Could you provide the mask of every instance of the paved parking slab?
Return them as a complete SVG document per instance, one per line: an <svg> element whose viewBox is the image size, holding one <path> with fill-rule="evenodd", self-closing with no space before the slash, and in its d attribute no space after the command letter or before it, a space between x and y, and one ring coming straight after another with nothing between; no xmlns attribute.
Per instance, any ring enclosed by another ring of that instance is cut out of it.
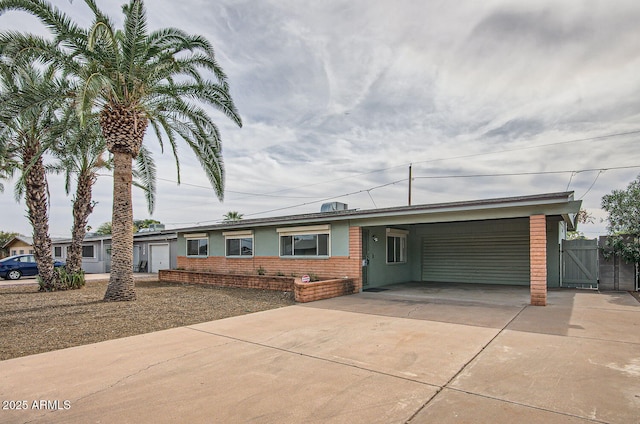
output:
<svg viewBox="0 0 640 424"><path fill-rule="evenodd" d="M422 405L437 392L437 387L312 357L219 336L188 328L180 328L1 362L0 373L3 383L0 389L0 399L27 400L27 410L0 411L0 422L80 423L85 422L263 422L348 422L373 423L404 422ZM57 402L54 410L33 408L33 401Z"/></svg>
<svg viewBox="0 0 640 424"><path fill-rule="evenodd" d="M358 313L294 306L258 313L269 326L255 326L256 315L248 315L231 320L217 321L190 326L198 330L320 358L438 386L444 385L499 332L494 329L410 319L371 315Z"/></svg>
<svg viewBox="0 0 640 424"><path fill-rule="evenodd" d="M593 421L560 413L553 412L543 409L530 407L510 402L503 401L445 388L438 396L416 415L412 422L417 423L516 423L539 424L580 424L593 423Z"/></svg>
<svg viewBox="0 0 640 424"><path fill-rule="evenodd" d="M426 289L413 300L405 295L376 297L368 293L269 311L0 362L0 400L26 401L27 410L0 410L0 422L119 422L152 423L173 422L356 423L565 422L572 423L595 422L619 423L638 422L640 407L640 342L637 336L640 323L640 305L629 294L568 291L550 291L550 307L521 306L522 288L491 289L492 300L471 300L473 290L464 286L457 300L455 288L448 288L441 299Z"/></svg>
<svg viewBox="0 0 640 424"><path fill-rule="evenodd" d="M640 345L636 344L506 330L499 335L477 358L456 377L450 387L483 396L579 417L610 423L636 423L640 418Z"/></svg>
<svg viewBox="0 0 640 424"><path fill-rule="evenodd" d="M356 296L345 296L304 304L308 307L327 309L332 309L378 315L416 319L499 329L503 328L527 305L499 304L488 304L481 302L464 299L460 300L442 299L435 297L413 297L397 295L395 291L388 293L362 293Z"/></svg>

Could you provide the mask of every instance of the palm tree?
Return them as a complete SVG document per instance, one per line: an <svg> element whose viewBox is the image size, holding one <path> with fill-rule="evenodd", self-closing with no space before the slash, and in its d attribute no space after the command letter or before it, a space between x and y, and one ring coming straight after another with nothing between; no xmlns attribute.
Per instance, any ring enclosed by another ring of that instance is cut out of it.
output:
<svg viewBox="0 0 640 424"><path fill-rule="evenodd" d="M97 173L102 169L110 169L110 161L105 159L106 151L106 144L101 134L98 119L90 119L85 126L81 126L73 109L67 111L66 118L57 129L60 133L59 142L52 151L58 162L49 167L49 171L57 173L64 173L65 179L65 190L68 195L71 191L73 177L75 176L76 188L72 206L73 216L72 239L71 244L67 250L66 269L68 273L77 274L82 273L82 246L86 232L89 215L93 212L95 203L92 199L92 189L97 179Z"/></svg>
<svg viewBox="0 0 640 424"><path fill-rule="evenodd" d="M42 154L54 140L48 129L56 125L59 94L65 92L64 81L57 80L51 70L45 72L37 69L33 66L25 66L13 67L1 62L0 67L0 117L0 150L2 154L2 171L0 175L5 178L13 176L16 172L20 174L15 191L17 201L24 195L26 201L28 217L33 229L34 254L38 268L41 290L51 291L62 288L57 274L54 270L51 241L49 234L48 213L48 188ZM28 101L33 107L24 107Z"/></svg>
<svg viewBox="0 0 640 424"><path fill-rule="evenodd" d="M228 213L223 216L224 222L232 222L239 221L243 219L243 214L240 213L236 211L229 211Z"/></svg>
<svg viewBox="0 0 640 424"><path fill-rule="evenodd" d="M73 201L73 216L72 241L67 252L66 269L69 273L76 274L82 272L82 246L87 230L88 217L93 211L95 203L92 199L92 189L97 179L99 172L104 169L111 170L112 164L110 158L104 158L107 154L105 141L102 135L97 116L91 117L85 125L81 126L73 109L66 111L65 119L56 130L60 132L59 141L52 152L58 160L56 164L49 167L50 171L57 173L65 173L65 188L67 195L71 192L71 179L75 175L76 189ZM145 190L149 210L152 214L155 200L155 165L150 153L143 147L137 158L137 168L134 173L137 178L133 184Z"/></svg>
<svg viewBox="0 0 640 424"><path fill-rule="evenodd" d="M132 174L132 159L137 157L142 147L147 128L150 124L161 145L166 139L172 147L178 169L177 138L182 138L194 152L211 183L219 199L223 199L224 177L220 133L204 106L213 106L241 127L241 120L230 95L226 76L216 61L211 43L201 36L190 35L179 29L167 28L151 32L147 30L146 14L143 0L131 0L123 6L124 28L118 31L111 20L99 10L94 0L84 0L94 14L95 21L89 30L81 29L59 10L43 0L0 0L0 13L10 10L24 10L39 18L51 31L59 44L56 49L52 49L41 39L30 36L13 43L19 47L12 50L37 54L44 60L53 62L78 79L80 84L76 99L77 109L82 121L92 112L99 112L101 129L114 162L112 270L104 300L135 300L135 291L133 277L133 216L131 196ZM213 81L202 76L205 72L213 76Z"/></svg>

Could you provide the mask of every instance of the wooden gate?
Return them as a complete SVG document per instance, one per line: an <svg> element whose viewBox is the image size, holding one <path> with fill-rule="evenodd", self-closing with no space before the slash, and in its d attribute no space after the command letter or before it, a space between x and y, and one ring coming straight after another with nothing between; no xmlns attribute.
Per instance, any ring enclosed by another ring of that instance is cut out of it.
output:
<svg viewBox="0 0 640 424"><path fill-rule="evenodd" d="M598 272L599 268L598 263L598 248L597 239L580 239L576 240L562 240L562 264L561 287L594 288L598 288Z"/></svg>

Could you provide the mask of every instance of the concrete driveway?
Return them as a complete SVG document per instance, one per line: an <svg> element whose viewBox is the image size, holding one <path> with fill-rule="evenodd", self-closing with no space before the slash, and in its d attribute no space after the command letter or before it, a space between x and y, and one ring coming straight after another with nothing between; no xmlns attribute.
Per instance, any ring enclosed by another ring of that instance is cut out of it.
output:
<svg viewBox="0 0 640 424"><path fill-rule="evenodd" d="M627 293L599 293L584 291L550 291L547 308L527 306L528 290L515 288L434 286L429 290L403 284L378 293L365 293L295 306L0 362L0 422L134 422L383 423L460 423L471 422L584 423L591 422L640 423L640 303ZM26 408L17 411L15 401Z"/></svg>

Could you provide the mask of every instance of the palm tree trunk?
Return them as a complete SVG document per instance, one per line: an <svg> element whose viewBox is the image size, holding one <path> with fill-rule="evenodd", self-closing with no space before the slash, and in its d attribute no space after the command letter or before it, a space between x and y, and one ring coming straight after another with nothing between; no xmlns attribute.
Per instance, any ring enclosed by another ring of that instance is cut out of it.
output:
<svg viewBox="0 0 640 424"><path fill-rule="evenodd" d="M34 254L39 274L41 291L52 291L61 288L53 264L52 246L49 234L48 216L47 187L42 157L40 155L32 165L33 158L39 153L40 144L37 140L26 145L23 154L23 172L25 172L25 188L28 217L33 229L33 238Z"/></svg>
<svg viewBox="0 0 640 424"><path fill-rule="evenodd" d="M114 151L114 181L112 223L112 265L110 279L104 299L106 301L127 301L136 299L135 288L133 277L133 221L132 198L132 157L130 153Z"/></svg>
<svg viewBox="0 0 640 424"><path fill-rule="evenodd" d="M85 235L89 215L92 213L94 205L92 201L92 187L95 182L95 176L91 171L87 171L78 175L78 179L75 198L73 205L73 216L74 220L72 232L72 242L67 252L66 267L68 272L74 274L78 273L82 271L82 246Z"/></svg>

